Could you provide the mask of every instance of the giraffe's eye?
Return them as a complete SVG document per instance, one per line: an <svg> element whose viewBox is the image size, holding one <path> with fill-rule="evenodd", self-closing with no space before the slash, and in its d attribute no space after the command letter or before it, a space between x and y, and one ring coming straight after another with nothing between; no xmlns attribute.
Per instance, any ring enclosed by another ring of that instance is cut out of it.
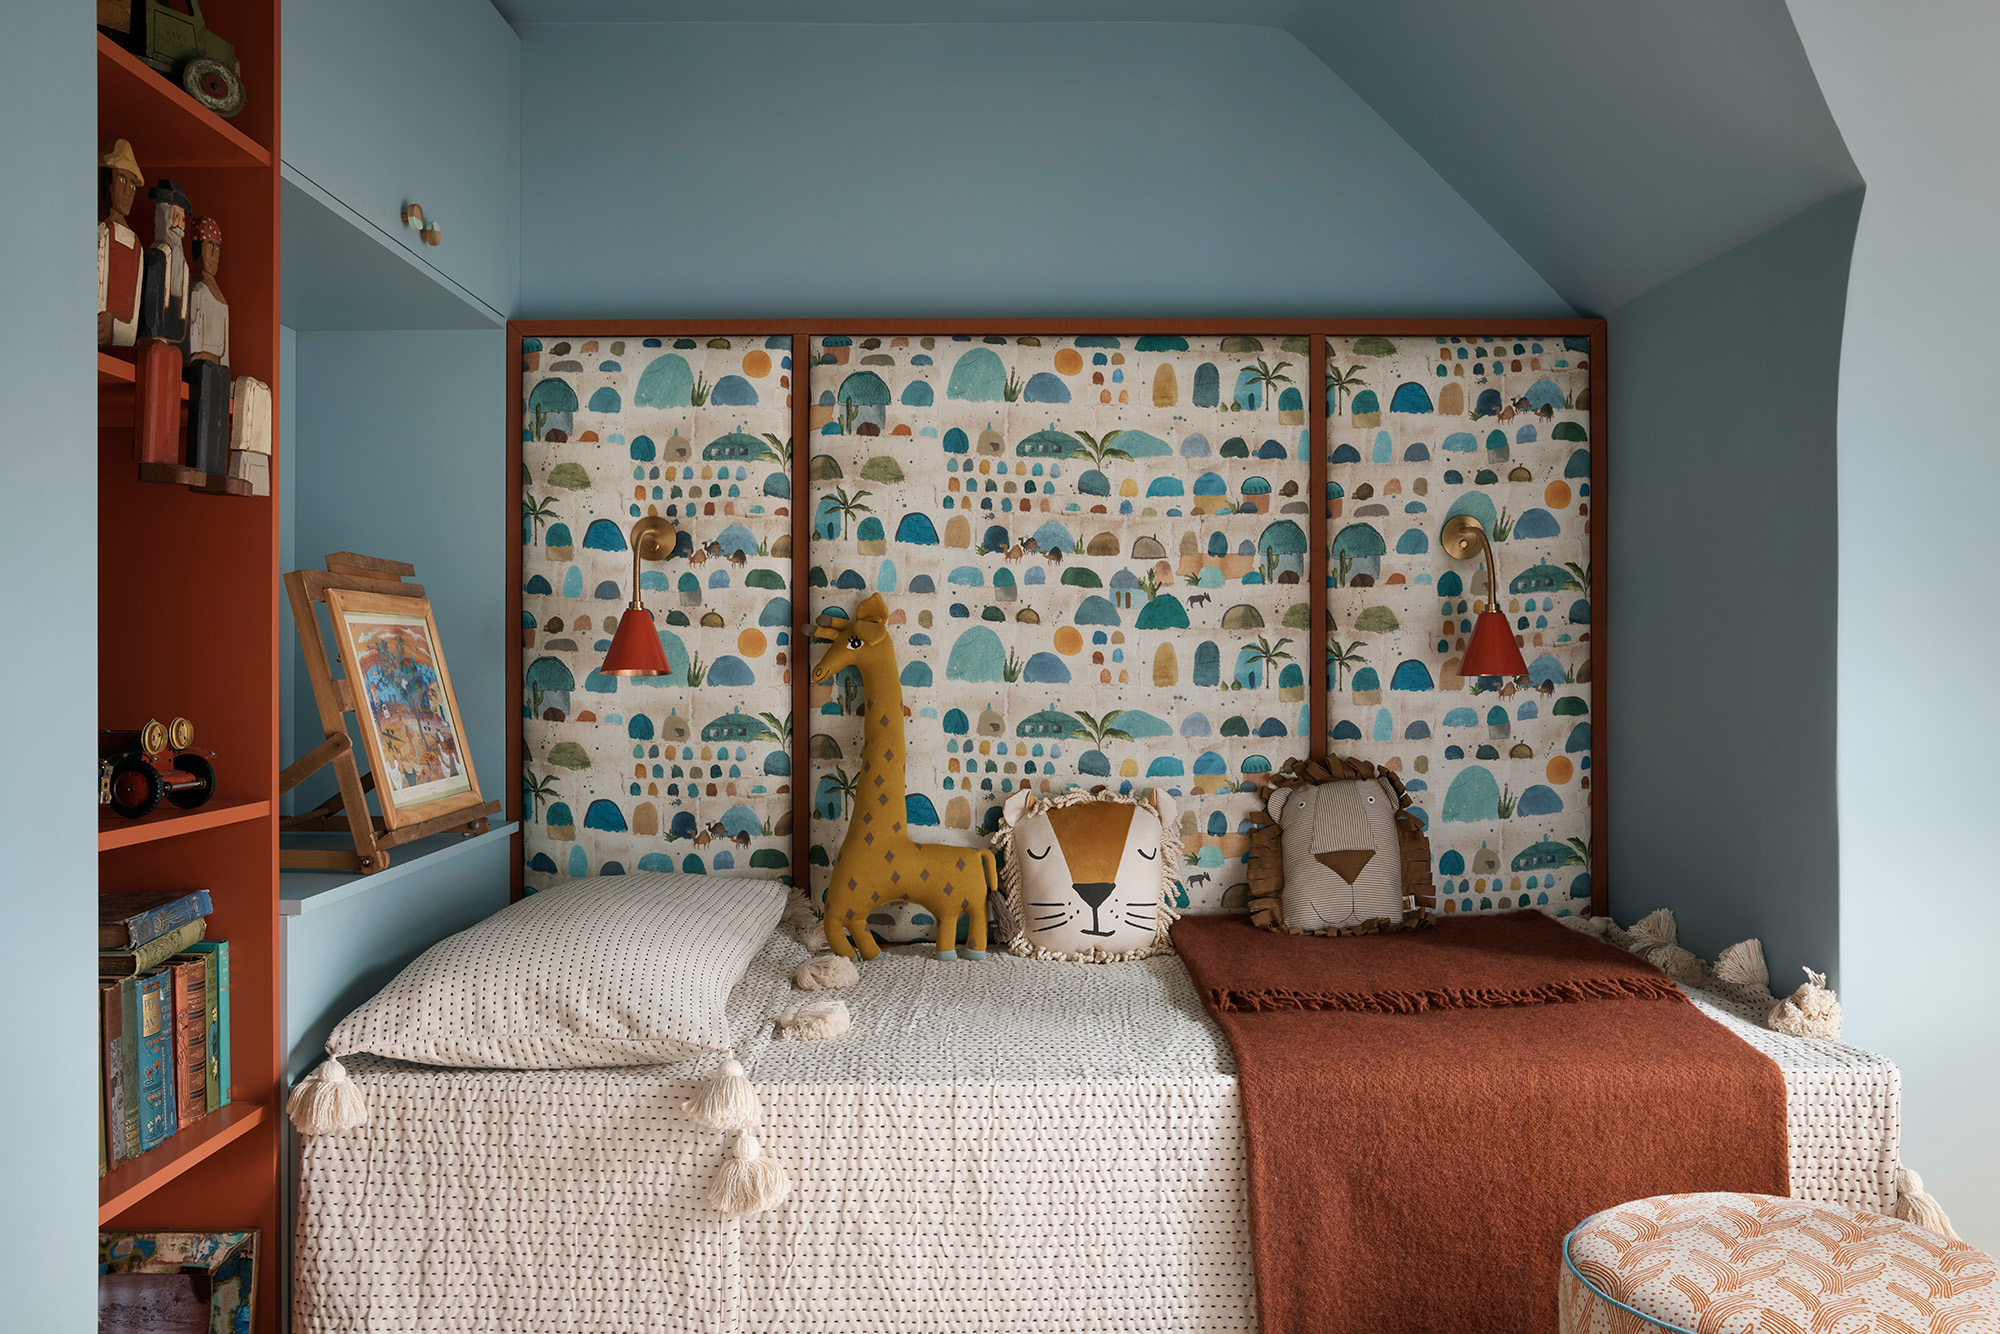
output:
<svg viewBox="0 0 2000 1334"><path fill-rule="evenodd" d="M1029 850L1028 855L1031 859L1040 860L1046 858L1052 850L1052 846L1050 849L1046 849L1039 853Z"/></svg>
<svg viewBox="0 0 2000 1334"><path fill-rule="evenodd" d="M851 636L847 641L846 647L850 650L860 650L863 646L863 640L857 636Z"/></svg>
<svg viewBox="0 0 2000 1334"><path fill-rule="evenodd" d="M1150 860L1155 860L1158 854L1156 850L1150 853L1140 848L1139 854L1143 859Z"/></svg>

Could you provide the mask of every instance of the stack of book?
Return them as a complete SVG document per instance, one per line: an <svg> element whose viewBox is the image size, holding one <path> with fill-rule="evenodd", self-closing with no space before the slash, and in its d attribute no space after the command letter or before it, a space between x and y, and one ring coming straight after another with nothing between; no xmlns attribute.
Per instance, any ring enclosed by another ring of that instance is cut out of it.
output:
<svg viewBox="0 0 2000 1334"><path fill-rule="evenodd" d="M229 1100L229 971L227 942L204 940L211 901L208 892L168 890L101 895L99 953L102 1073L100 1175L161 1143Z"/></svg>

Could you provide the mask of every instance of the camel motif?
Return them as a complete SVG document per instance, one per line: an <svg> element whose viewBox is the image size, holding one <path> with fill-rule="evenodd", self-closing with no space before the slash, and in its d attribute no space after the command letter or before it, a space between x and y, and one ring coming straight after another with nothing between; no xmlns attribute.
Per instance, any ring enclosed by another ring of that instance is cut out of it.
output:
<svg viewBox="0 0 2000 1334"><path fill-rule="evenodd" d="M812 681L823 685L849 665L861 675L865 694L864 751L848 830L834 865L824 909L824 923L830 947L843 957L873 959L880 950L866 922L872 907L905 900L927 908L936 921L936 958L955 960L959 919L969 919L966 959L986 958L987 894L998 892L997 866L993 851L942 844L920 844L911 839L906 827L902 693L894 645L886 627L890 611L878 593L861 603L852 622L822 615L811 638L830 646L812 668Z"/></svg>

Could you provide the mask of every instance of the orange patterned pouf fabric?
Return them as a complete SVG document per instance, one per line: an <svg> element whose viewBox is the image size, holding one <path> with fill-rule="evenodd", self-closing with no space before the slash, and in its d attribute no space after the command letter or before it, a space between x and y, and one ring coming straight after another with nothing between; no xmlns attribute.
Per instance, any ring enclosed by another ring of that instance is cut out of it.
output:
<svg viewBox="0 0 2000 1334"><path fill-rule="evenodd" d="M1893 1218L1805 1200L1726 1192L1659 1196L1619 1206L1590 1217L1566 1238L1560 1293L1560 1334L1650 1334L1662 1330L1706 1334L1874 1334L1878 1331L1912 1331L1921 1334L2000 1334L2000 1264L1976 1248Z"/></svg>

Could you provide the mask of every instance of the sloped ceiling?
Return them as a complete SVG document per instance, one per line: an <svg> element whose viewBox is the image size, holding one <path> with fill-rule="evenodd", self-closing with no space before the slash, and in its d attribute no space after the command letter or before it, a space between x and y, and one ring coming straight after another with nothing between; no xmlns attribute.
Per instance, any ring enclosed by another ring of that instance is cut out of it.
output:
<svg viewBox="0 0 2000 1334"><path fill-rule="evenodd" d="M1821 95L1783 0L1704 0L1607 4L1602 0L1539 0L1533 5L1453 6L1443 20L1435 6L1365 0L494 0L512 24L723 21L849 23L1141 22L1224 23L1283 28L1359 93L1578 312L1603 313L1862 181Z"/></svg>

